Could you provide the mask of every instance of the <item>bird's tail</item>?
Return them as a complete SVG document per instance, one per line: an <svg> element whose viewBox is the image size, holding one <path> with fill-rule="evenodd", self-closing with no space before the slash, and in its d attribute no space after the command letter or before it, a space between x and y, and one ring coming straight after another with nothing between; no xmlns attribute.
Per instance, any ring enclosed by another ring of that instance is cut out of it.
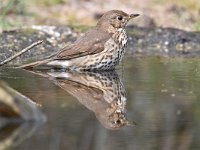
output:
<svg viewBox="0 0 200 150"><path fill-rule="evenodd" d="M29 69L33 69L40 66L44 65L48 65L46 64L52 60L50 59L46 59L44 60L38 61L26 64L16 67L16 68Z"/></svg>

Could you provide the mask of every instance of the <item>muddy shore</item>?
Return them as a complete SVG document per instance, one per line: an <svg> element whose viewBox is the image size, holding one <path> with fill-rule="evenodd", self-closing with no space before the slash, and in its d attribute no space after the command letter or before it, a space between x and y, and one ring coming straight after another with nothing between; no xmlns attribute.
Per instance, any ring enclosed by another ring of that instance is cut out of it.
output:
<svg viewBox="0 0 200 150"><path fill-rule="evenodd" d="M16 65L28 62L42 59L54 53L64 46L69 42L74 41L77 37L81 35L85 29L76 28L60 26L32 26L27 28L18 29L10 31L3 31L0 35L0 60L2 61L20 51L24 48L39 40L45 40L42 44L30 50L16 59L9 63ZM145 28L134 26L127 27L127 31L129 38L129 43L126 54L132 57L145 56L150 56L173 57L183 57L187 58L196 57L200 57L200 32L189 32L173 28Z"/></svg>

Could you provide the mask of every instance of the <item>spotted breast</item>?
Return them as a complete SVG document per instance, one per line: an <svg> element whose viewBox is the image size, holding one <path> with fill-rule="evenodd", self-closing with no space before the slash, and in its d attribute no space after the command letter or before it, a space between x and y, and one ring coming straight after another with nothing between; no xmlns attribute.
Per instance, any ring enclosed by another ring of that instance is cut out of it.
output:
<svg viewBox="0 0 200 150"><path fill-rule="evenodd" d="M100 69L104 70L113 68L120 63L123 57L125 50L125 48L127 45L128 38L124 29L118 29L118 31L114 34L112 36L105 44L104 46L105 48L101 53L90 56L90 61L87 61L87 58L84 58L82 62L82 69L80 70L88 70L92 69L93 70ZM80 61L80 58L79 59Z"/></svg>

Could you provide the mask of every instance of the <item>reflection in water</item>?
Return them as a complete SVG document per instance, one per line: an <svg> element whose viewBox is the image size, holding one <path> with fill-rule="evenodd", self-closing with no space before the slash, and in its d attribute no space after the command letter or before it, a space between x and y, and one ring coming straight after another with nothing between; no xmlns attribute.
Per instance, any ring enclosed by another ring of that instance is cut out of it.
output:
<svg viewBox="0 0 200 150"><path fill-rule="evenodd" d="M42 108L48 117L48 121L42 129L33 136L21 144L16 147L16 150L26 150L31 148L35 150L54 149L63 149L84 150L88 149L97 150L101 149L108 150L153 150L157 149L166 150L195 150L200 149L200 92L200 60L174 60L152 59L146 58L133 61L132 58L126 60L123 77L126 85L128 117L136 119L138 125L134 128L126 127L121 130L117 130L113 131L104 129L98 122L95 117L94 113L89 111L81 105L65 91L60 89L54 85L53 81L57 82L59 79L55 79L54 77L44 78L34 75L22 70L15 70L11 72L7 71L1 72L1 76L8 75L3 79L12 86L32 99L40 102L43 106ZM67 80L80 85L83 80L79 78L78 84L73 80ZM64 80L68 76L64 76L65 73L59 78ZM69 74L75 78L77 74ZM92 84L91 82L82 85ZM47 77L51 75L46 74Z"/></svg>
<svg viewBox="0 0 200 150"><path fill-rule="evenodd" d="M0 126L0 150L5 150L16 146L21 144L24 140L32 136L43 123L29 122L25 122L27 123L18 124L20 123L13 124L15 123L7 124L4 126Z"/></svg>
<svg viewBox="0 0 200 150"><path fill-rule="evenodd" d="M94 112L97 118L101 123L105 127L111 129L116 129L124 126L129 124L125 116L125 108L127 99L125 90L123 85L118 75L115 71L108 71L106 72L51 72L47 72L48 77L57 85L78 99L78 101L90 110Z"/></svg>

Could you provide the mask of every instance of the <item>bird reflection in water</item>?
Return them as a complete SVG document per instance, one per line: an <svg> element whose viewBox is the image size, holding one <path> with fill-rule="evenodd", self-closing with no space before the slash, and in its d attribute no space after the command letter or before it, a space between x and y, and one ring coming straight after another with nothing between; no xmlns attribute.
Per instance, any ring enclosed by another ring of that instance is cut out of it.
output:
<svg viewBox="0 0 200 150"><path fill-rule="evenodd" d="M125 88L118 75L115 71L89 72L62 72L52 71L50 72L46 72L45 75L47 77L51 80L57 85L75 97L82 104L90 110L94 112L97 118L105 128L112 129L118 129L126 125L130 125L125 115L126 111L126 101L127 101ZM40 74L41 76L41 71Z"/></svg>

